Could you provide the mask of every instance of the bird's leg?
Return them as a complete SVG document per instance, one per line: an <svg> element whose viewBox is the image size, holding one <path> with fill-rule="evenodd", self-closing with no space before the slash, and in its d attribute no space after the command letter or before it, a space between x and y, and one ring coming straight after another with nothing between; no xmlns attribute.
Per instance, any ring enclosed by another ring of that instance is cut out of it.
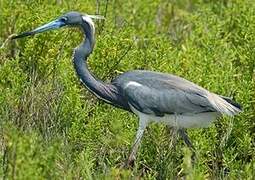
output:
<svg viewBox="0 0 255 180"><path fill-rule="evenodd" d="M170 143L170 148L173 149L175 148L177 140L177 129L173 127L169 126L168 125L168 129L171 140Z"/></svg>
<svg viewBox="0 0 255 180"><path fill-rule="evenodd" d="M180 136L181 136L185 143L191 151L192 153L192 157L191 157L193 162L195 161L196 157L195 149L187 134L187 132L183 129L178 129L178 132Z"/></svg>
<svg viewBox="0 0 255 180"><path fill-rule="evenodd" d="M140 117L139 125L138 130L136 134L136 138L134 144L132 146L131 152L128 159L126 166L129 166L133 164L136 158L136 153L137 155L138 148L141 142L142 137L148 123L148 120Z"/></svg>
<svg viewBox="0 0 255 180"><path fill-rule="evenodd" d="M141 141L144 131L144 129L140 129L140 127L137 132L135 142L133 143L131 151L128 159L127 164L130 165L135 161L137 152L138 150L139 144L140 146Z"/></svg>
<svg viewBox="0 0 255 180"><path fill-rule="evenodd" d="M171 139L170 146L171 149L175 148L177 141L177 130L178 129L174 128L178 126L177 119L178 117L176 113L174 113L175 127L169 126L168 125L168 130L170 130L170 135Z"/></svg>
<svg viewBox="0 0 255 180"><path fill-rule="evenodd" d="M178 132L179 134L183 139L186 145L193 150L194 150L194 147L189 138L185 130L183 129L178 129Z"/></svg>

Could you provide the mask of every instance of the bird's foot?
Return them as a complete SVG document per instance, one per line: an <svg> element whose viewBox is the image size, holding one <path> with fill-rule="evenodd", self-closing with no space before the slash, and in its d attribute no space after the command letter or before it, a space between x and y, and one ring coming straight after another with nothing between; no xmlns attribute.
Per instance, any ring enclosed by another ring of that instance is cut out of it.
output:
<svg viewBox="0 0 255 180"><path fill-rule="evenodd" d="M133 167L134 167L135 162L136 158L134 157L129 157L126 163L128 165L126 166Z"/></svg>
<svg viewBox="0 0 255 180"><path fill-rule="evenodd" d="M195 150L193 152L192 150L191 161L192 165L195 165L197 158Z"/></svg>
<svg viewBox="0 0 255 180"><path fill-rule="evenodd" d="M124 162L120 163L118 167L121 169L129 169L134 167L135 160L133 159L129 159Z"/></svg>

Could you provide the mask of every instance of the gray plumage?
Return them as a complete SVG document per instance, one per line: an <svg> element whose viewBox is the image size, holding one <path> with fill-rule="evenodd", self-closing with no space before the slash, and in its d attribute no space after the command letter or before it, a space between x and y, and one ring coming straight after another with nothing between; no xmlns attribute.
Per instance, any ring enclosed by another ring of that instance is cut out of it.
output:
<svg viewBox="0 0 255 180"><path fill-rule="evenodd" d="M22 33L16 36L12 37L14 39L36 34L49 30L59 28L65 26L72 26L79 27L84 33L84 40L74 51L73 62L77 75L86 88L98 97L108 103L120 108L133 112L139 116L139 125L135 141L128 159L128 163L135 160L137 150L145 129L150 121L154 121L159 122L163 122L177 129L180 135L188 146L193 149L193 147L188 137L183 128L200 127L206 127L216 118L223 114L233 116L241 111L241 106L229 98L217 95L208 91L201 87L185 79L172 75L168 74L142 70L130 71L122 74L115 79L109 84L101 81L95 78L88 69L87 60L93 50L95 42L95 28L92 19L102 19L102 16L94 16L85 14L81 14L77 12L70 12L49 23L39 27L31 31Z"/></svg>
<svg viewBox="0 0 255 180"><path fill-rule="evenodd" d="M228 102L214 93L211 93L203 88L189 81L179 77L173 75L149 71L139 70L136 71L131 71L124 73L111 82L116 86L125 98L127 102L133 106L139 111L148 114L154 113L155 115L162 116L165 114L171 114L178 113L176 114L191 113L216 112L232 116L241 111L237 105L231 101ZM130 82L136 82L142 86L126 86Z"/></svg>

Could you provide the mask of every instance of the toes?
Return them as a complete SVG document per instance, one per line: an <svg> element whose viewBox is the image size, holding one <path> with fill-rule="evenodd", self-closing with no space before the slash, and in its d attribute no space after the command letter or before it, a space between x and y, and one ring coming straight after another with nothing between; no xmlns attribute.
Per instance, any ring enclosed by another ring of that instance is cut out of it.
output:
<svg viewBox="0 0 255 180"><path fill-rule="evenodd" d="M120 163L117 167L121 169L126 169L133 168L135 163L135 160L134 159L130 160L132 159L128 159L127 161Z"/></svg>

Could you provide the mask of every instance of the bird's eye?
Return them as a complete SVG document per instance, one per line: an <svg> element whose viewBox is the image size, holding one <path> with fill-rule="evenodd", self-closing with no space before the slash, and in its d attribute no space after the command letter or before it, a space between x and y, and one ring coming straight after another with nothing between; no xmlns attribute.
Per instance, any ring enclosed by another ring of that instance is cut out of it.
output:
<svg viewBox="0 0 255 180"><path fill-rule="evenodd" d="M61 16L60 21L65 22L67 21L67 17L62 17Z"/></svg>

